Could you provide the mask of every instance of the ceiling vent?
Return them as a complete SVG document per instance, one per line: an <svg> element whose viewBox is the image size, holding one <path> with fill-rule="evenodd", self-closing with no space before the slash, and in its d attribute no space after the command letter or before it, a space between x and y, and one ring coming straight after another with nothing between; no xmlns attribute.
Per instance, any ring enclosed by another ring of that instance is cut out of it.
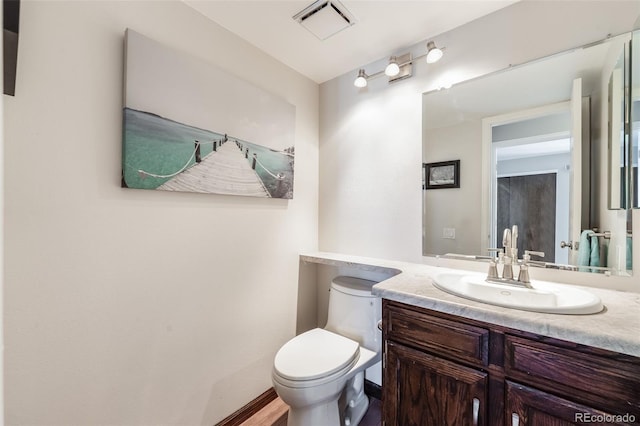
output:
<svg viewBox="0 0 640 426"><path fill-rule="evenodd" d="M320 0L315 2L294 16L293 19L300 23L304 27L321 40L325 40L335 34L351 26L355 23L354 17L342 4L335 0Z"/></svg>

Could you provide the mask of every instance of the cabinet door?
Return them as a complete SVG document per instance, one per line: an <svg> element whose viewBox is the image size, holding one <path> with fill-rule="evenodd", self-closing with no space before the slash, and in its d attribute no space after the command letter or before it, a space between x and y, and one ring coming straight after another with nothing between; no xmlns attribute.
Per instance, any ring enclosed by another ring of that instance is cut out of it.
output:
<svg viewBox="0 0 640 426"><path fill-rule="evenodd" d="M486 418L487 384L487 374L481 371L466 367L404 346L387 340L383 393L383 414L386 426L455 426L488 425Z"/></svg>
<svg viewBox="0 0 640 426"><path fill-rule="evenodd" d="M587 424L600 425L624 425L635 424L636 419L633 415L625 414L614 415L588 407L530 387L507 381L506 384L505 425L514 426L567 426Z"/></svg>

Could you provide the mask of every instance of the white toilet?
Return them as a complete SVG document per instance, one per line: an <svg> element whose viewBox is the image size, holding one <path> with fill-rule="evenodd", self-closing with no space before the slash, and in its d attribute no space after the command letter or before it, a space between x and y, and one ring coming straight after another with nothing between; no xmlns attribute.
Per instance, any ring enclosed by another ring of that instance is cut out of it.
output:
<svg viewBox="0 0 640 426"><path fill-rule="evenodd" d="M275 357L272 378L274 388L282 400L289 405L288 426L354 426L358 424L367 410L369 402L364 392L364 371L381 360L382 336L377 324L381 319L381 299L371 294L371 287L375 282L352 277L340 276L332 281L329 299L328 320L324 329L318 328L306 332L295 337L282 346Z"/></svg>

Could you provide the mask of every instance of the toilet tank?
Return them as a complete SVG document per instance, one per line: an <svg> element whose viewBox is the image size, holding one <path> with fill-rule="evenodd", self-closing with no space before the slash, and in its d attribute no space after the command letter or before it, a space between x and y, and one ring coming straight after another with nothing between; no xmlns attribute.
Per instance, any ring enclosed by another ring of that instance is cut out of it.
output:
<svg viewBox="0 0 640 426"><path fill-rule="evenodd" d="M329 298L328 319L325 329L359 342L361 346L376 352L381 352L382 332L376 326L381 319L382 311L380 298L371 294L371 288L376 282L354 277L340 276L332 280Z"/></svg>

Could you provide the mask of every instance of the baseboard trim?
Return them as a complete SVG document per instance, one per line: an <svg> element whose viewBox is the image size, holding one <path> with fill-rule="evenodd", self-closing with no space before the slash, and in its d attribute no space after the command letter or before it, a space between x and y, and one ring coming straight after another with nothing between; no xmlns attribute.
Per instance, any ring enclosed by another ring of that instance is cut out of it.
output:
<svg viewBox="0 0 640 426"><path fill-rule="evenodd" d="M239 426L250 418L278 397L274 389L275 388L270 388L259 396L218 423L214 426ZM365 379L364 388L366 394L381 401L382 393L382 388L375 383Z"/></svg>
<svg viewBox="0 0 640 426"><path fill-rule="evenodd" d="M364 386L365 394L379 400L383 399L382 398L382 387L371 381L365 379Z"/></svg>
<svg viewBox="0 0 640 426"><path fill-rule="evenodd" d="M274 388L270 388L259 396L215 425L216 426L238 426L247 420L271 402L277 398L277 395Z"/></svg>

